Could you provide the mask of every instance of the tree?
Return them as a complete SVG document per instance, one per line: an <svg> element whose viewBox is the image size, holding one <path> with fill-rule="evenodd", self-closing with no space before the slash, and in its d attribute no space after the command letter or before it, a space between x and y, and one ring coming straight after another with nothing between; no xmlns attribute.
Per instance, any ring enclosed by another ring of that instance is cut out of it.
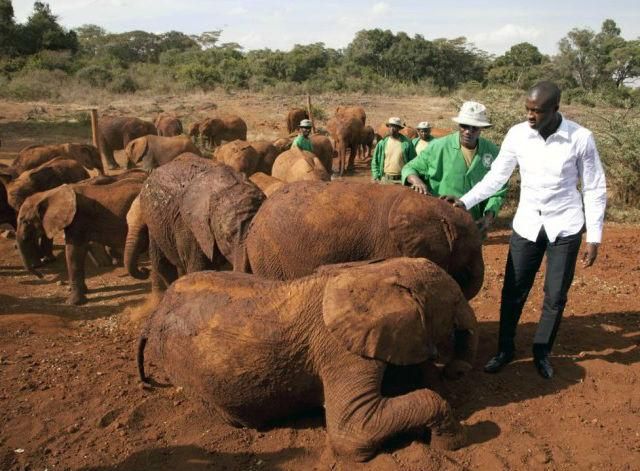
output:
<svg viewBox="0 0 640 471"><path fill-rule="evenodd" d="M527 88L534 82L540 79L542 64L548 62L548 58L539 52L538 48L530 43L524 42L512 46L504 55L499 57L492 63L488 75L489 82L499 83L512 86L518 88Z"/></svg>
<svg viewBox="0 0 640 471"><path fill-rule="evenodd" d="M28 18L27 23L19 28L20 51L24 54L32 54L45 49L50 50L70 50L75 53L78 49L78 38L74 31L65 31L57 22L58 18L52 13L48 4L43 2L35 1L33 14Z"/></svg>
<svg viewBox="0 0 640 471"><path fill-rule="evenodd" d="M0 56L9 56L15 54L15 45L14 41L16 32L16 26L14 18L14 12L11 0L0 0Z"/></svg>

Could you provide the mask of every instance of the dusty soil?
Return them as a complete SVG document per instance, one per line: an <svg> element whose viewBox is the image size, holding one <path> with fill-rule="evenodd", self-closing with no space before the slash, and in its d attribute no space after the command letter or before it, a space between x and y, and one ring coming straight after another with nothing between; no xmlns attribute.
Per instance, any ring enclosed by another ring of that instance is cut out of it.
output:
<svg viewBox="0 0 640 471"><path fill-rule="evenodd" d="M509 231L504 220L488 238L484 251L487 268L484 287L472 303L481 322L481 341L475 369L457 382L439 381L433 386L450 400L456 414L468 428L470 444L457 452L432 451L425 443L397 440L369 463L357 465L336 462L326 450L322 415L318 413L287 421L272 430L237 429L224 424L216 417L208 416L176 386L147 390L139 387L135 363L135 344L149 283L131 279L121 267L106 270L88 266L89 303L81 307L67 306L62 240L56 240L57 261L43 270L46 278L37 280L23 270L11 239L0 238L0 470L157 470L236 470L365 469L369 470L552 469L640 469L640 240L639 227L608 223L597 264L589 269L578 268L552 358L557 374L551 381L539 378L531 362L530 347L540 310L543 272L539 275L522 318L518 334L518 359L498 375L486 375L480 367L494 351L498 327L498 309ZM294 97L204 96L113 102L111 112L151 117L160 109L190 116L206 114L212 103L247 116L251 137L274 137L284 132L284 113L288 105L297 104ZM89 139L86 124L60 123L83 106L22 103L0 103L1 159L10 159L20 147L32 143ZM352 103L364 102L374 124L391 115L402 115L410 122L426 119L447 124L445 117L454 113L447 100L392 99L353 97ZM325 97L318 100L328 111L348 100ZM352 179L368 179L364 164Z"/></svg>

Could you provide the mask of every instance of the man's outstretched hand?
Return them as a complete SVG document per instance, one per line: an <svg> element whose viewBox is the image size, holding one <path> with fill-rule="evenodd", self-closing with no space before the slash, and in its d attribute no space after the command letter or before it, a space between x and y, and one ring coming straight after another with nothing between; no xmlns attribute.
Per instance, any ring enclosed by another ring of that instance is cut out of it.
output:
<svg viewBox="0 0 640 471"><path fill-rule="evenodd" d="M454 207L458 207L467 210L466 206L461 200L456 197L452 195L443 195L439 198L453 205Z"/></svg>

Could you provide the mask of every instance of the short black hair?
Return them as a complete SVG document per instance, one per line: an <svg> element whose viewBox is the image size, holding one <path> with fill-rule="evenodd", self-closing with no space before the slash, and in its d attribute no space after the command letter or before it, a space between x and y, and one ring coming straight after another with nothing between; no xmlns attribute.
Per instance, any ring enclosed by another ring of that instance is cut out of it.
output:
<svg viewBox="0 0 640 471"><path fill-rule="evenodd" d="M538 97L542 98L545 103L551 105L559 105L561 97L561 91L559 87L554 83L549 81L540 81L531 87L528 92L528 97Z"/></svg>

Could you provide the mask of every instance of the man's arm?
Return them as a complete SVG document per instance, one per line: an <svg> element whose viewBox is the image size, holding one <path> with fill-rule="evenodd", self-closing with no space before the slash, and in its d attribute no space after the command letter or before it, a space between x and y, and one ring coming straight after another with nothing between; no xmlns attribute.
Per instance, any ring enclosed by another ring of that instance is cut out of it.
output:
<svg viewBox="0 0 640 471"><path fill-rule="evenodd" d="M384 149L386 141L386 138L378 142L374 150L373 157L371 163L371 171L373 180L380 180L382 177L382 168L381 168L384 158Z"/></svg>
<svg viewBox="0 0 640 471"><path fill-rule="evenodd" d="M428 188L423 179L426 179L426 175L428 175L428 155L429 147L421 152L418 156L414 158L404 165L401 172L401 179L403 184L409 184L415 190L423 194L430 194Z"/></svg>
<svg viewBox="0 0 640 471"><path fill-rule="evenodd" d="M489 171L473 188L460 198L466 209L469 209L488 198L498 194L498 192L506 183L511 175L517 164L517 155L509 132L505 139L497 157L493 162ZM506 195L506 188L504 190Z"/></svg>
<svg viewBox="0 0 640 471"><path fill-rule="evenodd" d="M586 141L585 146L578 161L578 169L580 177L585 211L586 239L587 245L582 257L583 267L590 267L596 260L599 246L601 242L604 217L606 206L606 179L592 133Z"/></svg>

